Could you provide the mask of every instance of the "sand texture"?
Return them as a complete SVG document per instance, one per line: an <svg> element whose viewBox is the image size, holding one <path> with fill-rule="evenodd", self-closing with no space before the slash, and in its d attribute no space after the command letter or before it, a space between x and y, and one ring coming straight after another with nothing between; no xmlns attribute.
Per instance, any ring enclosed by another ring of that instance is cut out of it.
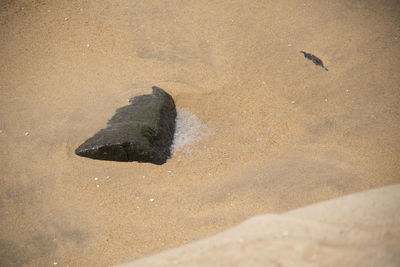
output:
<svg viewBox="0 0 400 267"><path fill-rule="evenodd" d="M254 217L229 230L206 239L121 266L129 267L140 266L397 266L400 262L400 196L400 185L396 185L355 194L302 208L281 214L267 214Z"/></svg>
<svg viewBox="0 0 400 267"><path fill-rule="evenodd" d="M4 0L0 5L0 266L90 266L109 266L127 262L193 242L229 229L255 215L284 213L308 205L362 191L400 183L400 1L356 0L209 1L119 0L90 1ZM98 161L75 156L74 151L81 143L104 127L117 108L127 105L131 97L150 93L153 85L163 88L175 99L179 117L197 119L183 125L180 139L184 143L164 165ZM329 72L307 60L299 51L305 51L320 57ZM190 130L189 124L198 129L197 142L186 142L184 137ZM336 228L329 228L326 236L335 235ZM369 238L363 231L360 244ZM306 221L298 227L313 228ZM344 249L350 251L354 248L347 243ZM278 221L280 216L266 215ZM320 223L312 221L318 231Z"/></svg>

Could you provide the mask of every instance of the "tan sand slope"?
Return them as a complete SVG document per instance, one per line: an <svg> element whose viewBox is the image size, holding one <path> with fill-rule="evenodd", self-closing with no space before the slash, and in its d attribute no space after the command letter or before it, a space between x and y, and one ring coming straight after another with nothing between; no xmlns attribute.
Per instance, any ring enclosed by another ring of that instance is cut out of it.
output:
<svg viewBox="0 0 400 267"><path fill-rule="evenodd" d="M227 231L197 242L123 265L127 267L142 266L399 266L400 259L400 185L396 185L355 194L309 206L281 214L267 214L254 217Z"/></svg>
<svg viewBox="0 0 400 267"><path fill-rule="evenodd" d="M247 1L117 0L88 1L78 0L0 0L0 266L108 266L127 262L195 241L228 229L258 214L279 213L364 190L400 183L400 6L398 0L305 0ZM190 152L179 151L164 165L94 161L76 156L73 151L85 140L104 127L117 108L126 105L129 98L151 91L151 85L161 86L175 98L177 107L196 115L201 124L212 127L212 134L189 146ZM303 57L300 49L321 57L329 71L324 70Z"/></svg>

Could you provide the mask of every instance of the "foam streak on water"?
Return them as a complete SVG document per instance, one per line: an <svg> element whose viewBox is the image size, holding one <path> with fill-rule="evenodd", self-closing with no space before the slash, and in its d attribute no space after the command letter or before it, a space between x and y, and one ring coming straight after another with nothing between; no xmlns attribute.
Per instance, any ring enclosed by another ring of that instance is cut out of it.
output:
<svg viewBox="0 0 400 267"><path fill-rule="evenodd" d="M197 116L188 110L183 108L177 109L176 127L172 149L172 154L182 149L186 152L190 152L190 148L184 147L197 142L202 139L201 138L210 134L210 130L208 126L200 121Z"/></svg>

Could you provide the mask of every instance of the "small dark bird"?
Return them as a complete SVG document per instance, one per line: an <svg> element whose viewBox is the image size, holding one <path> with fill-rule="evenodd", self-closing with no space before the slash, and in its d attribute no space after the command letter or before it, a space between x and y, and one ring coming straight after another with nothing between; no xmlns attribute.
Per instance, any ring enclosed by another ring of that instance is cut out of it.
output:
<svg viewBox="0 0 400 267"><path fill-rule="evenodd" d="M299 52L302 53L303 53L305 58L306 58L313 61L313 63L317 65L322 67L323 68L327 71L329 70L323 65L323 64L322 60L315 56L315 55L302 51Z"/></svg>

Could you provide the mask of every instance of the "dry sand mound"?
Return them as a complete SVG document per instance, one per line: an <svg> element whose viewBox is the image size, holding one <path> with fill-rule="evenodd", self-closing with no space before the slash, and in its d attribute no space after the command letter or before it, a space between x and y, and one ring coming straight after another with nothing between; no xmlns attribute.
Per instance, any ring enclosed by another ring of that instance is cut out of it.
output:
<svg viewBox="0 0 400 267"><path fill-rule="evenodd" d="M281 214L267 214L254 217L229 230L206 239L175 249L151 256L122 266L130 267L139 266L400 266L400 185L395 185L352 195L316 204Z"/></svg>

